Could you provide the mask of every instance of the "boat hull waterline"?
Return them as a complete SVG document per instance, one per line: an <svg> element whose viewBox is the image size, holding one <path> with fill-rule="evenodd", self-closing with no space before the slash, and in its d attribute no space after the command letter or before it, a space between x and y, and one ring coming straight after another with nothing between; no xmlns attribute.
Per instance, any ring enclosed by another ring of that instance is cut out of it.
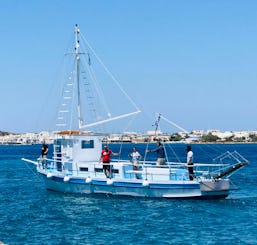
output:
<svg viewBox="0 0 257 245"><path fill-rule="evenodd" d="M137 180L131 181L103 179L91 179L90 183L86 183L88 178L71 178L67 181L64 176L62 177L53 175L49 177L46 173L41 173L44 180L46 189L63 193L96 194L103 194L123 196L145 197L158 198L207 198L223 198L229 196L230 182L227 178L219 181L207 181L200 183L197 181L176 181L168 183L169 182L156 182Z"/></svg>

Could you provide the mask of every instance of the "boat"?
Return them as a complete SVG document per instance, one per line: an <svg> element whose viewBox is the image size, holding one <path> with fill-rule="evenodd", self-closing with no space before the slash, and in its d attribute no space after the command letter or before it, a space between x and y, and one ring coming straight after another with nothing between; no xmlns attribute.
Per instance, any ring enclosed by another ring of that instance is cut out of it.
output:
<svg viewBox="0 0 257 245"><path fill-rule="evenodd" d="M80 87L81 55L88 55L88 65L91 64L89 53L80 51L80 31L77 25L75 27L75 51L69 54L75 61L75 65L76 71L74 75L76 79L77 103L77 128L61 130L55 133L53 147L53 157L44 159L40 157L36 160L22 158L22 160L36 165L36 169L38 173L44 180L46 189L63 193L100 194L141 197L158 198L224 198L228 196L233 187L229 177L239 169L245 166L249 163L246 159L237 152L227 152L221 155L216 158L217 162L209 164L201 163L193 163L194 175L192 179L189 178L188 167L190 167L186 162L171 162L166 159L164 165L157 165L155 161L148 161L146 156L147 154L147 149L144 157L135 163L127 159L118 159L110 161L110 173L108 176L104 171L105 163L100 162L99 158L103 149L103 143L106 138L106 134L92 131L83 131L86 129L103 124L129 117L140 113L139 109L127 94L128 100L135 106L135 111L126 113L122 115L108 116L107 118L94 122L84 123L81 107ZM157 133L161 117L160 114L155 124ZM57 125L65 127L66 123L58 123ZM59 113L63 113L67 110L62 109ZM58 115L59 119L63 119L63 116Z"/></svg>

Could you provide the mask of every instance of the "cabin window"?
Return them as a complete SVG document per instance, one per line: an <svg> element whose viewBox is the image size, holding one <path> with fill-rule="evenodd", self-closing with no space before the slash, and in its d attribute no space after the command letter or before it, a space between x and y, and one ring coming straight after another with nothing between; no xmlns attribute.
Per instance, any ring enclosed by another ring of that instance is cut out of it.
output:
<svg viewBox="0 0 257 245"><path fill-rule="evenodd" d="M56 139L55 141L54 139L54 144L60 146L61 146L61 141L62 143L61 139Z"/></svg>
<svg viewBox="0 0 257 245"><path fill-rule="evenodd" d="M95 168L95 172L103 172L103 169L101 168Z"/></svg>
<svg viewBox="0 0 257 245"><path fill-rule="evenodd" d="M117 169L112 169L112 172L118 174L119 172L119 170Z"/></svg>
<svg viewBox="0 0 257 245"><path fill-rule="evenodd" d="M117 169L111 169L111 171L112 173L119 174L119 170ZM95 172L103 172L103 169L101 168L95 168Z"/></svg>
<svg viewBox="0 0 257 245"><path fill-rule="evenodd" d="M68 147L66 146L73 147L73 141L68 139L59 139L55 140L54 144L59 146Z"/></svg>
<svg viewBox="0 0 257 245"><path fill-rule="evenodd" d="M66 147L73 147L73 140L68 139L64 139L63 142L63 146Z"/></svg>
<svg viewBox="0 0 257 245"><path fill-rule="evenodd" d="M81 148L83 149L87 149L94 148L94 140L82 140L81 143Z"/></svg>
<svg viewBox="0 0 257 245"><path fill-rule="evenodd" d="M88 172L88 168L86 167L80 167L80 171Z"/></svg>

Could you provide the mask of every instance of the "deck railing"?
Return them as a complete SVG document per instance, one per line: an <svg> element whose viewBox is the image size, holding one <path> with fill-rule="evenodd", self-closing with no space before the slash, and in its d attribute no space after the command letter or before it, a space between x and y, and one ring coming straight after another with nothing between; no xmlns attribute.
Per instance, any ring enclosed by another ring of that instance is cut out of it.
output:
<svg viewBox="0 0 257 245"><path fill-rule="evenodd" d="M128 179L135 179L135 176L140 176L139 180L140 179L151 180L156 180L158 176L158 178L168 180L188 180L187 164L180 162L166 162L165 165L156 165L156 162L152 161L139 162L138 164L134 164L126 160L120 160L118 161L114 161L110 163L111 169L111 178L118 177ZM94 177L103 177L104 175L103 168L101 167L105 164L94 163L92 168L85 167L83 170L83 165L81 164L74 163L70 161L63 162L62 158L55 157L54 159L39 159L38 168L42 171L51 172L56 175L63 176L63 175L79 177L85 177L89 176ZM215 179L215 176L219 176L223 177L223 173L229 169L230 170L229 174L231 174L233 167L238 166L238 164L245 165L244 163L238 161L233 164L217 163L219 164L199 163L194 163L194 172L195 178L200 178ZM133 165L138 168L137 170L133 169ZM70 169L66 166L70 165L72 167ZM117 163L122 163L122 168L121 166ZM46 165L46 169L42 168Z"/></svg>

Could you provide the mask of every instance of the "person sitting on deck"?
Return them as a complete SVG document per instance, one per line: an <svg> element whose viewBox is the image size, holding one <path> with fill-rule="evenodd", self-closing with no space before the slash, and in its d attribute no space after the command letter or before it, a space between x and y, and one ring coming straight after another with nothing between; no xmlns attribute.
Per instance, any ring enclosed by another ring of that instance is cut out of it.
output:
<svg viewBox="0 0 257 245"><path fill-rule="evenodd" d="M102 149L101 155L99 161L103 163L103 169L105 174L107 178L110 178L111 172L110 159L111 161L111 155L119 155L119 153L113 153L112 150L109 149L107 145L105 145L103 151Z"/></svg>
<svg viewBox="0 0 257 245"><path fill-rule="evenodd" d="M156 152L157 154L157 166L164 165L165 163L165 151L163 146L159 140L157 143L157 148L152 150L148 150L145 152Z"/></svg>

